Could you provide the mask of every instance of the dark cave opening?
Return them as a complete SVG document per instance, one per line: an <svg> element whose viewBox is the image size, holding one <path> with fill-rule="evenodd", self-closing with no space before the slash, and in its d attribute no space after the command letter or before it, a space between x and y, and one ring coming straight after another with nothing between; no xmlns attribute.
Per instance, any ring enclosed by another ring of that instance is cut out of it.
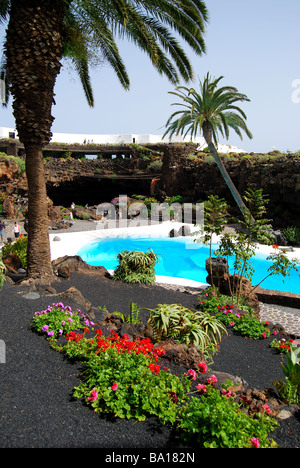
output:
<svg viewBox="0 0 300 468"><path fill-rule="evenodd" d="M121 179L117 177L107 178L82 177L82 178L72 181L67 181L62 183L57 186L53 184L47 183L47 194L56 206L60 206L69 207L73 201L77 205L86 206L84 205L93 206L105 202L109 202L114 198L120 195L126 195L130 197L134 194L149 196L150 194L151 176L147 179L143 178L125 179Z"/></svg>

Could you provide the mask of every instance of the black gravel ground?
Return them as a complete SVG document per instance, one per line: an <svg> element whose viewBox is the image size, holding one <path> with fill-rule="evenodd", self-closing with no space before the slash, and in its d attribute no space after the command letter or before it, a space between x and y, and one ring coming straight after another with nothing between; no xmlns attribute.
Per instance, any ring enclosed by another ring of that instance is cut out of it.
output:
<svg viewBox="0 0 300 468"><path fill-rule="evenodd" d="M45 339L32 331L30 327L34 313L61 299L56 295L49 296L43 295L36 299L26 299L23 295L26 288L6 282L0 293L0 341L5 343L5 362L0 362L0 448L102 448L99 453L110 456L113 449L115 454L132 453L134 448L154 451L177 449L181 447L168 427L162 426L156 418L150 418L143 422L114 419L97 415L79 401L72 398L73 387L79 383L80 364L72 363L59 353L51 349ZM179 303L192 308L198 305L197 297L189 294L171 291L159 286L126 285L106 278L92 277L91 275L73 274L70 279L54 283L53 286L59 294L74 285L95 306L106 306L110 312L117 311L128 314L131 300L141 307L154 307L162 303ZM270 339L255 341L231 335L223 338L220 351L215 357L213 369L242 377L251 387L260 389L272 387L271 381L284 378L280 363L282 358L269 348ZM282 422L279 428L272 434L272 438L278 443L280 448L300 448L300 421L297 414ZM69 300L62 302L76 309L79 305Z"/></svg>

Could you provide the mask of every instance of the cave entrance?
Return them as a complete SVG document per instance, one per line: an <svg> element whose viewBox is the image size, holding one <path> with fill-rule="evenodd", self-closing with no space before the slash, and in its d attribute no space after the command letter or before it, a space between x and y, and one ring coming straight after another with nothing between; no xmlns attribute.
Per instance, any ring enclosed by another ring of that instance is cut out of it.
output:
<svg viewBox="0 0 300 468"><path fill-rule="evenodd" d="M126 195L130 197L134 194L146 196L150 196L150 189L153 176L141 177L136 176L128 178L113 175L109 177L81 177L73 181L65 181L57 186L47 182L47 194L56 206L60 206L69 207L73 201L77 205L86 206L84 205L93 206L105 202L109 202L114 198L122 194Z"/></svg>

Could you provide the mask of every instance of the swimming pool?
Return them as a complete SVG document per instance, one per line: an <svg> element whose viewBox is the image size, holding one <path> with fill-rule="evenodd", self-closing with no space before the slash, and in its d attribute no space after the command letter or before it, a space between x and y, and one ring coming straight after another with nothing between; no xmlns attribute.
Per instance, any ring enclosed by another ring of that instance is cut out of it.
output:
<svg viewBox="0 0 300 468"><path fill-rule="evenodd" d="M99 240L93 240L82 247L77 254L90 265L103 266L109 270L114 270L118 264L117 254L125 250L136 250L145 252L150 249L159 256L159 261L155 268L156 275L177 278L182 278L199 282L206 284L207 272L205 268L205 261L209 256L209 247L203 244L194 243L192 238L185 237L173 238L106 238ZM263 288L300 294L300 282L299 273L294 270L290 272L290 277L284 277L276 275L267 278L261 285ZM258 284L268 273L267 271L272 263L266 259L267 255L258 252L256 256L251 259L251 263L255 270L252 280L253 285ZM229 262L230 273L233 273L233 263L234 259L230 257ZM214 243L213 251L217 249L218 245Z"/></svg>

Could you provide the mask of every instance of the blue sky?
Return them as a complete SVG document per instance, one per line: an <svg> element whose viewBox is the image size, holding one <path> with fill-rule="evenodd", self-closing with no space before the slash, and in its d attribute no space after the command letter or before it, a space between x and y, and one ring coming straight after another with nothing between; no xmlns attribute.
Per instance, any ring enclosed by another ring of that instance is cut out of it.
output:
<svg viewBox="0 0 300 468"><path fill-rule="evenodd" d="M233 0L206 0L210 18L205 38L207 51L204 56L198 57L185 47L195 72L195 81L189 86L197 86L198 77L202 79L208 71L215 77L224 76L221 85L233 85L250 99L250 103L242 103L240 107L246 112L248 126L253 135L252 141L245 134L242 141L233 131L228 141L220 139L220 143L229 143L247 151L264 152L271 151L273 147L282 151L300 151L300 31L299 27L300 9L300 0L253 0L249 1ZM175 98L167 92L174 90L173 86L153 68L146 56L130 43L120 43L120 51L127 67L131 83L130 91L124 91L110 66L101 66L92 71L92 82L95 98L95 106L92 110L86 102L80 83L75 73L67 67L63 68L57 80L55 91L56 104L52 110L55 120L52 128L52 132L103 134L151 133L156 134L163 133L166 121L175 108L171 105ZM0 126L14 127L15 123L11 108L0 109ZM2 26L0 30L0 41L3 41L5 32Z"/></svg>

